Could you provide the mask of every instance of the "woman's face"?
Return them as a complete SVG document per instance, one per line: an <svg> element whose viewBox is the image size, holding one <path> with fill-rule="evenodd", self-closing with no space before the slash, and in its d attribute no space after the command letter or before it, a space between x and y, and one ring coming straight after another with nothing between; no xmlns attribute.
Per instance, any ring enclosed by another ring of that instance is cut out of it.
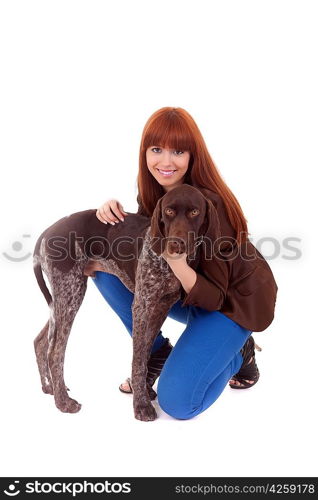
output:
<svg viewBox="0 0 318 500"><path fill-rule="evenodd" d="M190 158L190 151L180 151L172 149L167 149L156 146L150 146L146 151L146 159L148 168L150 172L161 186L163 187L166 192L183 183L183 179L187 171Z"/></svg>

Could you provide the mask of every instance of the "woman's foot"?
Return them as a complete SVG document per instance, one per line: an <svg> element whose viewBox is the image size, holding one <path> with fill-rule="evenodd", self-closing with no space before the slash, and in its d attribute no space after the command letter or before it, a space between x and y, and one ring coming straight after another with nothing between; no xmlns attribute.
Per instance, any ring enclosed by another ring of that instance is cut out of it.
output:
<svg viewBox="0 0 318 500"><path fill-rule="evenodd" d="M122 392L131 394L133 392L131 384L131 379L129 378L127 378L125 382L119 386L119 390ZM147 384L148 393L151 400L152 400L156 399L157 395L157 394L149 384Z"/></svg>
<svg viewBox="0 0 318 500"><path fill-rule="evenodd" d="M251 387L256 384L260 376L258 368L255 359L255 347L258 351L262 350L255 342L252 336L250 336L240 351L243 358L243 362L240 369L238 373L233 376L229 381L230 387L236 389L245 389Z"/></svg>
<svg viewBox="0 0 318 500"><path fill-rule="evenodd" d="M126 381L122 383L119 387L119 389L123 392L127 393L131 393L132 391L131 386L129 380L131 379L126 379Z"/></svg>
<svg viewBox="0 0 318 500"><path fill-rule="evenodd" d="M235 385L238 386L242 386L244 385L237 380L233 378L229 380L229 384ZM253 385L254 383L254 381L252 380L245 380L244 378L244 382L249 383L247 384ZM248 364L250 364L252 362L252 358L251 358Z"/></svg>
<svg viewBox="0 0 318 500"><path fill-rule="evenodd" d="M173 348L168 339L166 339L162 346L151 355L148 363L147 384L150 389L154 384L156 380L159 376L163 368L165 362ZM119 387L119 391L127 393L132 393L131 381L129 377ZM155 391L151 391L152 396L154 397Z"/></svg>

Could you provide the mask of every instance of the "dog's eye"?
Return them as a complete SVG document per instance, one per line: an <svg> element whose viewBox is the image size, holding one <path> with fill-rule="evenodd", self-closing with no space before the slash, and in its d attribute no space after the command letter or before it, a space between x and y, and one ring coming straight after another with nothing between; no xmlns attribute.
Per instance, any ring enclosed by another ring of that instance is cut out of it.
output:
<svg viewBox="0 0 318 500"><path fill-rule="evenodd" d="M197 209L193 209L190 214L191 216L195 216L199 215L200 211Z"/></svg>
<svg viewBox="0 0 318 500"><path fill-rule="evenodd" d="M169 216L174 215L174 210L170 208L166 208L165 210L165 214Z"/></svg>

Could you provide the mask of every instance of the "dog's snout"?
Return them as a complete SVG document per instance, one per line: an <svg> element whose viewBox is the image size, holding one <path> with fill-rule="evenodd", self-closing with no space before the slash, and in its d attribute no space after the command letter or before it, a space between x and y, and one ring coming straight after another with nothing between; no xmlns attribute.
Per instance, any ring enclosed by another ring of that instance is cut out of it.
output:
<svg viewBox="0 0 318 500"><path fill-rule="evenodd" d="M174 239L170 239L168 243L170 253L179 253L179 254L187 252L186 251L186 245L184 240L180 238L172 238Z"/></svg>

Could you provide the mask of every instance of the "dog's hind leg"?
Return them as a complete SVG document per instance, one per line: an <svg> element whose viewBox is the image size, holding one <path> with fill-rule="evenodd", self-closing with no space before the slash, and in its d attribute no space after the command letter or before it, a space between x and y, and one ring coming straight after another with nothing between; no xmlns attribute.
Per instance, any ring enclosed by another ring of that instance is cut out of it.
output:
<svg viewBox="0 0 318 500"><path fill-rule="evenodd" d="M84 297L87 285L87 277L83 276L81 269L74 269L69 273L54 277L52 282L53 294L53 301L51 307L48 354L48 364L52 380L55 403L58 408L63 412L75 413L79 411L81 406L78 402L68 396L64 380L64 360L67 343L73 322Z"/></svg>
<svg viewBox="0 0 318 500"><path fill-rule="evenodd" d="M62 316L57 314L58 304L55 304L53 314L55 318L53 329L53 338L50 337L48 355L48 364L52 379L54 397L56 406L63 412L67 412L74 413L80 410L81 406L77 401L68 396L64 378L64 363L66 347L68 339L75 315L72 317L66 313Z"/></svg>
<svg viewBox="0 0 318 500"><path fill-rule="evenodd" d="M40 375L42 387L43 392L49 394L53 395L53 388L50 371L49 370L47 354L48 354L48 340L49 324L49 320L34 341L34 347L36 355L36 358Z"/></svg>

